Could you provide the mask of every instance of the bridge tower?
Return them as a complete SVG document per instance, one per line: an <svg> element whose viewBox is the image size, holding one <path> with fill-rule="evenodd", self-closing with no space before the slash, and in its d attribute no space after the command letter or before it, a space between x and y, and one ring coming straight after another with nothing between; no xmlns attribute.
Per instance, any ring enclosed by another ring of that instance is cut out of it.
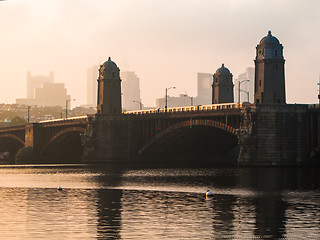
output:
<svg viewBox="0 0 320 240"><path fill-rule="evenodd" d="M212 102L213 104L224 103L233 103L234 101L233 87L234 87L232 79L233 75L230 73L229 69L224 66L224 64L222 64L221 68L217 69L214 75L213 74L212 95Z"/></svg>
<svg viewBox="0 0 320 240"><path fill-rule="evenodd" d="M121 96L121 87L120 70L114 62L113 62L109 56L108 60L101 65L99 70L98 85L98 93L97 110L98 114L117 115L122 113Z"/></svg>
<svg viewBox="0 0 320 240"><path fill-rule="evenodd" d="M93 160L99 162L110 162L125 159L128 154L126 142L128 138L128 123L122 114L121 91L121 87L120 70L114 62L113 62L109 56L108 60L101 65L99 70L98 85L97 114L96 114L92 129L92 133L86 133L91 142L84 150L83 160L84 162ZM94 160L89 158L90 154L94 156Z"/></svg>
<svg viewBox="0 0 320 240"><path fill-rule="evenodd" d="M267 36L263 37L259 43L256 48L255 71L255 91L254 100L255 104L286 104L285 87L285 75L284 66L285 60L283 54L283 46L276 37L272 36L271 31L269 31Z"/></svg>

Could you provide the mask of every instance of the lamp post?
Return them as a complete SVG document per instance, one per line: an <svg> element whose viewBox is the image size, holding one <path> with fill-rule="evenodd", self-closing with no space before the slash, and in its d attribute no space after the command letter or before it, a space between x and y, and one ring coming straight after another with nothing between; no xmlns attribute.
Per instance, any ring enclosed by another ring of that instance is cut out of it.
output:
<svg viewBox="0 0 320 240"><path fill-rule="evenodd" d="M249 91L244 90L240 90L240 92L245 92L247 95L247 100L249 103Z"/></svg>
<svg viewBox="0 0 320 240"><path fill-rule="evenodd" d="M28 118L28 124L30 121L30 111L31 107L35 107L37 105L28 105L27 108L28 112L27 110L28 114L27 118L28 116L27 120Z"/></svg>
<svg viewBox="0 0 320 240"><path fill-rule="evenodd" d="M66 118L65 119L69 118L68 117L68 102L72 102L71 101L76 99L68 99L70 100L66 100Z"/></svg>
<svg viewBox="0 0 320 240"><path fill-rule="evenodd" d="M177 87L168 87L170 88L166 88L165 97L165 112L167 112L167 107L168 101L167 97L168 99L168 92L170 89L174 89Z"/></svg>
<svg viewBox="0 0 320 240"><path fill-rule="evenodd" d="M239 81L238 86L238 102L240 105L240 94L241 90L240 87L241 83L245 82L249 82L251 80L246 79L246 80Z"/></svg>
<svg viewBox="0 0 320 240"><path fill-rule="evenodd" d="M139 104L139 109L142 110L142 102L136 101L132 101Z"/></svg>
<svg viewBox="0 0 320 240"><path fill-rule="evenodd" d="M320 108L320 74L319 77L319 81L317 85L319 86L318 89L318 94L319 106Z"/></svg>
<svg viewBox="0 0 320 240"><path fill-rule="evenodd" d="M190 98L191 102L191 106L193 106L193 97L187 96Z"/></svg>

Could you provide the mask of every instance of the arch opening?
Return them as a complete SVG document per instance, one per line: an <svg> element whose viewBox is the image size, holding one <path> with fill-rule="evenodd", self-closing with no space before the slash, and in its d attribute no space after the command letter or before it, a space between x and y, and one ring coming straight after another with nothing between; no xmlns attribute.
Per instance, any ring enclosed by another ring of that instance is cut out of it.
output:
<svg viewBox="0 0 320 240"><path fill-rule="evenodd" d="M83 152L83 148L80 133L84 132L84 129L75 129L65 130L59 133L54 137L51 140L43 149L40 154L41 162L58 163L80 163Z"/></svg>
<svg viewBox="0 0 320 240"><path fill-rule="evenodd" d="M15 156L18 151L22 148L24 147L24 142L20 139L17 137L13 135L2 135L4 136L0 136L0 161L4 162L5 163L14 163Z"/></svg>
<svg viewBox="0 0 320 240"><path fill-rule="evenodd" d="M140 153L142 157L152 158L157 157L161 161L169 161L190 163L201 164L201 163L208 164L236 165L238 160L239 150L238 139L237 135L222 129L216 127L201 125L197 125L195 126L190 126L173 129L159 138L142 151Z"/></svg>

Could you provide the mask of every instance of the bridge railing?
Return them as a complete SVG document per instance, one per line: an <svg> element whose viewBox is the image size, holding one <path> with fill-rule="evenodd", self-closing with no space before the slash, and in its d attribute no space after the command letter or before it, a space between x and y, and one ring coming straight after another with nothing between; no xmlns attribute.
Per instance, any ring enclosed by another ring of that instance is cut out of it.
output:
<svg viewBox="0 0 320 240"><path fill-rule="evenodd" d="M243 104L241 103L227 103L225 104L217 104L203 105L189 106L173 107L167 108L167 112L172 113L177 112L190 112L207 111L211 111L225 109L233 109L242 108ZM133 114L137 115L148 114L166 113L166 108L156 108L156 109L136 110L122 112L125 114Z"/></svg>

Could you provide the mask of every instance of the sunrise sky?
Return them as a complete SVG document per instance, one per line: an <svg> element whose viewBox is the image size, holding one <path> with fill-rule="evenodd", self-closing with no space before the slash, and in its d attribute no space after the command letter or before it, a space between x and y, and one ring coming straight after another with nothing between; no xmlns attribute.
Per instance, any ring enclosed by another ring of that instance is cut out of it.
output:
<svg viewBox="0 0 320 240"><path fill-rule="evenodd" d="M55 73L55 82L65 83L68 93L77 100L72 105L86 104L86 70L94 65L101 64L110 56L122 71L134 71L140 77L141 99L146 106L155 106L155 99L164 96L166 87L176 86L176 90L170 92L171 96L186 93L196 97L196 84L197 72L205 72L214 73L224 62L235 78L249 67L254 67L255 49L261 38L265 36L270 29L284 47L286 78L287 103L316 103L320 68L320 0L314 0L196 0L8 0L0 2L0 103L15 103L15 98L26 98L27 71L31 71L32 75L49 75L50 70Z"/></svg>

